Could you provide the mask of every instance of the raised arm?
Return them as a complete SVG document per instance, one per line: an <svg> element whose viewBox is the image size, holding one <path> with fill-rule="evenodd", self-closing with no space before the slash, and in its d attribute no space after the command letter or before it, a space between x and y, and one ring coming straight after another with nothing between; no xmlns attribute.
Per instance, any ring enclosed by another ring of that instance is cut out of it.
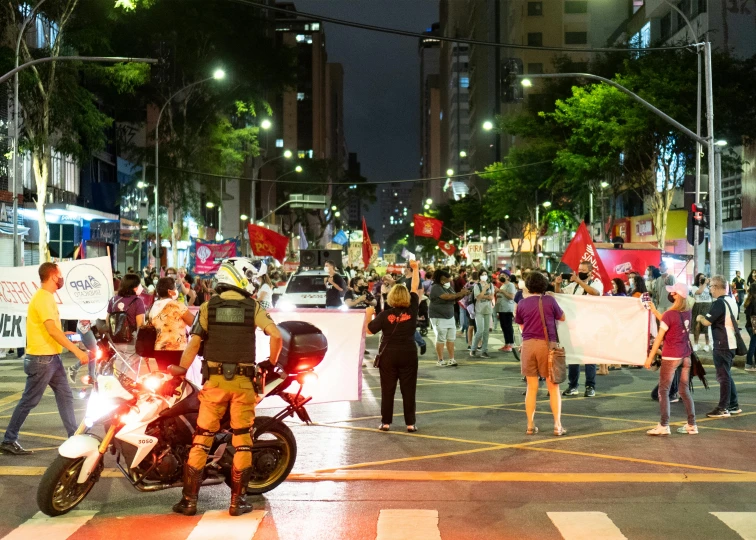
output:
<svg viewBox="0 0 756 540"><path fill-rule="evenodd" d="M419 266L417 261L410 261L410 266L412 270L411 293L418 293L420 281L419 276Z"/></svg>

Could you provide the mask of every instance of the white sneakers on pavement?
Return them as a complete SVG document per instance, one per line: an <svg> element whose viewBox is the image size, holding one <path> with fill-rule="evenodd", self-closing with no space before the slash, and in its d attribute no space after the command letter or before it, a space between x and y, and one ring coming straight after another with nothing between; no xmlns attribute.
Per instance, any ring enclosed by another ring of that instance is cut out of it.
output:
<svg viewBox="0 0 756 540"><path fill-rule="evenodd" d="M682 434L687 434L691 435L700 433L698 431L697 425L693 425L685 424L685 425L677 429L677 433Z"/></svg>
<svg viewBox="0 0 756 540"><path fill-rule="evenodd" d="M666 435L670 435L671 433L669 426L663 426L659 423L656 427L647 431L647 435L655 436Z"/></svg>

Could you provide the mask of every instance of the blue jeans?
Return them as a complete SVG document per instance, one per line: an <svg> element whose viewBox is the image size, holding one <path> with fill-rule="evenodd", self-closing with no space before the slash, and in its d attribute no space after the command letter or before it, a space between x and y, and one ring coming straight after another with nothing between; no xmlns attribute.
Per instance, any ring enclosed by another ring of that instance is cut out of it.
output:
<svg viewBox="0 0 756 540"><path fill-rule="evenodd" d="M734 356L734 351L730 350L715 350L713 352L713 360L716 371L716 379L720 386L720 397L718 407L721 409L734 408L738 407L738 400L736 387L730 373Z"/></svg>
<svg viewBox="0 0 756 540"><path fill-rule="evenodd" d="M75 418L72 394L60 356L56 355L43 356L27 355L24 361L24 370L27 375L26 385L22 396L13 413L4 436L3 442L11 443L16 441L21 428L31 410L37 406L43 395L48 385L52 388L62 421L69 437L73 435L78 427Z"/></svg>
<svg viewBox="0 0 756 540"><path fill-rule="evenodd" d="M687 423L692 426L696 424L694 403L689 391L689 382L691 361L690 357L677 360L662 360L662 364L660 370L659 393L659 397L661 416L660 424L663 426L669 426L670 408L670 389L676 376L678 366L682 366L679 378L679 391L680 397L684 404L687 415Z"/></svg>
<svg viewBox="0 0 756 540"><path fill-rule="evenodd" d="M414 335L414 340L417 345L421 347L426 346L426 342L425 341L418 330L417 329Z"/></svg>
<svg viewBox="0 0 756 540"><path fill-rule="evenodd" d="M580 365L576 364L568 365L568 370L569 388L578 388L579 384ZM585 386L595 388L595 384L597 368L595 364L585 364Z"/></svg>
<svg viewBox="0 0 756 540"><path fill-rule="evenodd" d="M469 325L468 316L466 309L460 306L459 313L460 328L463 333L465 333Z"/></svg>
<svg viewBox="0 0 756 540"><path fill-rule="evenodd" d="M750 327L745 327L751 339L750 340L748 351L746 359L746 364L752 366L756 366L756 340L754 337L754 330Z"/></svg>

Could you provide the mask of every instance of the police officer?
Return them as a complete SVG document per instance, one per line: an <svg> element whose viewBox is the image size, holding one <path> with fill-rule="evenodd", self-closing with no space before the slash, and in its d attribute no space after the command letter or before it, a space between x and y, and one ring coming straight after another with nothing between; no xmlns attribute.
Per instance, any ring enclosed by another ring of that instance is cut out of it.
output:
<svg viewBox="0 0 756 540"><path fill-rule="evenodd" d="M230 515L237 516L250 512L253 507L245 500L246 491L252 469L252 444L251 429L254 423L257 394L254 387L256 349L255 334L258 327L270 337L270 364L275 364L282 347L282 340L278 329L268 313L251 297L252 281L266 271L265 264L244 258L232 258L224 261L217 273L216 295L202 305L192 328L190 341L182 356L180 367L186 369L191 365L200 348L200 343L204 343L203 379L205 383L199 396L200 406L195 434L187 462L184 467L183 498L173 506L173 511L190 516L196 514L198 495L208 454L216 433L220 428L220 421L229 406L235 453L233 458Z"/></svg>

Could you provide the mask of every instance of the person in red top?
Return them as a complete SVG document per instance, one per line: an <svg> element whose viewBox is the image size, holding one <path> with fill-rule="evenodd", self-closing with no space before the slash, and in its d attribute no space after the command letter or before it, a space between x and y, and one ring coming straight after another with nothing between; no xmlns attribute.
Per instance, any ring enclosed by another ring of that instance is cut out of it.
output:
<svg viewBox="0 0 756 540"><path fill-rule="evenodd" d="M688 289L683 283L666 286L668 300L674 304L661 315L652 303L651 311L660 321L659 331L645 363L645 368L650 369L660 347L663 342L662 359L660 370L659 399L661 414L660 423L654 428L647 431L647 435L667 435L671 433L669 426L670 406L669 389L678 366L683 365L680 375L679 394L685 406L688 419L687 424L676 431L682 434L697 434L694 403L689 391L689 382L692 350L689 338L691 323L691 312L687 303Z"/></svg>

